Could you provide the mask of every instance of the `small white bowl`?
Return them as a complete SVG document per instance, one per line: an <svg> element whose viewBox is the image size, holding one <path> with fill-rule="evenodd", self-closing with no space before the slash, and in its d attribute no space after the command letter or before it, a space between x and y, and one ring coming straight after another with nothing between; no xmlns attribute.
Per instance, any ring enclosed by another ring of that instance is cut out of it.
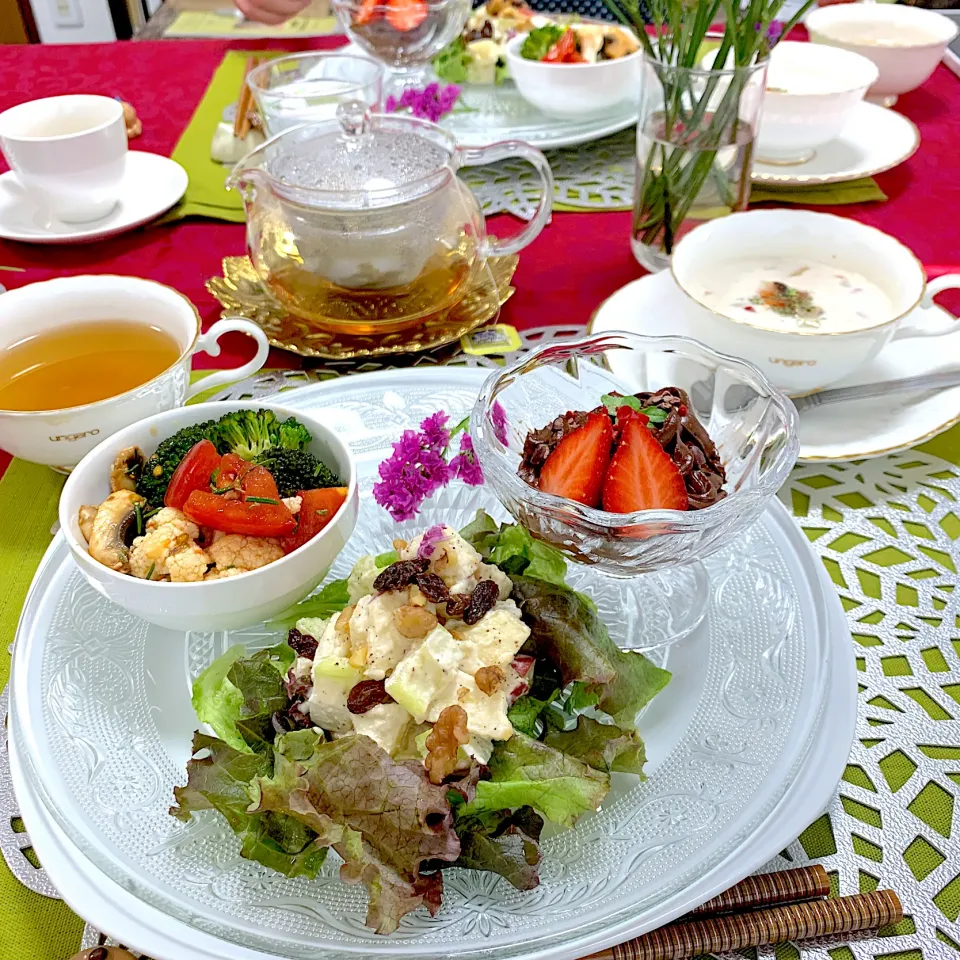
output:
<svg viewBox="0 0 960 960"><path fill-rule="evenodd" d="M358 513L358 494L356 472L351 454L339 437L317 419L302 412L259 401L254 403L215 402L174 409L142 420L115 433L87 454L67 479L59 503L59 522L74 558L85 578L103 596L144 620L173 630L207 632L252 626L274 616L306 596L321 581L354 530ZM149 456L160 442L183 427L217 418L236 409L272 409L281 420L294 415L312 434L309 450L335 470L348 490L347 498L334 520L311 540L285 557L258 569L225 579L196 583L154 582L119 573L92 559L79 528L78 511L83 504L100 504L109 493L109 471L119 449L136 444Z"/></svg>
<svg viewBox="0 0 960 960"><path fill-rule="evenodd" d="M519 54L526 35L520 35L507 44L506 55L511 77L522 97L545 114L564 119L581 119L594 117L599 114L613 112L629 103L639 103L642 68L642 54L640 50L621 58L588 63L556 64L525 59Z"/></svg>
<svg viewBox="0 0 960 960"><path fill-rule="evenodd" d="M805 19L810 39L815 43L838 47L869 57L879 69L879 77L869 90L867 96L892 102L892 98L917 88L928 79L942 58L947 46L957 34L958 27L954 21L931 10L888 3L853 3L828 6L813 10ZM884 43L871 42L872 31L883 31ZM853 35L858 26L866 35L860 40Z"/></svg>
<svg viewBox="0 0 960 960"><path fill-rule="evenodd" d="M812 158L817 148L839 136L854 109L877 79L880 72L873 61L856 53L835 47L794 42L780 42L771 52L757 146L757 158L772 163L801 163Z"/></svg>

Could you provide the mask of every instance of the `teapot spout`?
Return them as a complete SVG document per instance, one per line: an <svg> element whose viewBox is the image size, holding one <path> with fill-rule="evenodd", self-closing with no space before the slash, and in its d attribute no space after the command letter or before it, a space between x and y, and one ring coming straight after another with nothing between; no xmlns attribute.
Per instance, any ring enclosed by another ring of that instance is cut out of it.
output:
<svg viewBox="0 0 960 960"><path fill-rule="evenodd" d="M228 190L235 189L244 197L258 187L267 185L269 181L269 175L264 169L268 156L268 149L274 138L266 141L243 157L234 167L225 181L225 186Z"/></svg>

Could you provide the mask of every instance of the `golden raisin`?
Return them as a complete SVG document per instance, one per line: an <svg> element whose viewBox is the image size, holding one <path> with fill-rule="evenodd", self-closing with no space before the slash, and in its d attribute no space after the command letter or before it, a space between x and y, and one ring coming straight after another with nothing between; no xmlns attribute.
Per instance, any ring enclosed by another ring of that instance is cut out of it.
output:
<svg viewBox="0 0 960 960"><path fill-rule="evenodd" d="M407 604L395 610L392 615L394 624L398 632L407 639L423 639L436 627L438 622L436 616L424 607Z"/></svg>
<svg viewBox="0 0 960 960"><path fill-rule="evenodd" d="M407 543L402 539L398 538L393 540L393 547L395 551L399 554L407 547Z"/></svg>
<svg viewBox="0 0 960 960"><path fill-rule="evenodd" d="M477 687L485 694L489 696L494 694L500 687L505 682L506 676L504 672L498 665L481 667L474 676Z"/></svg>
<svg viewBox="0 0 960 960"><path fill-rule="evenodd" d="M464 709L458 705L450 705L441 712L425 742L427 753L424 762L431 783L439 784L457 768L459 747L469 742L469 734L467 730L467 715Z"/></svg>

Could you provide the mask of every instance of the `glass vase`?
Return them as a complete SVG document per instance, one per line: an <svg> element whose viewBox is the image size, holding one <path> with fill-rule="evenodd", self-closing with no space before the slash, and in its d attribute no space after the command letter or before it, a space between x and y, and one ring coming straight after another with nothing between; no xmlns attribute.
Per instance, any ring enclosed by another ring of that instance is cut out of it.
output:
<svg viewBox="0 0 960 960"><path fill-rule="evenodd" d="M640 111L637 133L636 179L631 244L636 260L651 272L667 267L673 247L683 234L703 221L748 207L752 164L766 77L767 61L728 70L679 68L644 55Z"/></svg>

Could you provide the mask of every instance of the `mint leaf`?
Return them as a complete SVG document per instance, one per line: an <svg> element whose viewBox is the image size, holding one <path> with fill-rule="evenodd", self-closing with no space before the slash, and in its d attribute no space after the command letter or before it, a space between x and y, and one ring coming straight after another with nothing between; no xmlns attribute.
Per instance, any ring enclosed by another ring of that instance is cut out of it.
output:
<svg viewBox="0 0 960 960"><path fill-rule="evenodd" d="M615 416L619 408L626 407L635 410L647 416L650 423L656 425L662 424L666 420L668 412L657 406L644 406L635 396L617 396L606 394L601 397L601 401L606 407L611 416Z"/></svg>

